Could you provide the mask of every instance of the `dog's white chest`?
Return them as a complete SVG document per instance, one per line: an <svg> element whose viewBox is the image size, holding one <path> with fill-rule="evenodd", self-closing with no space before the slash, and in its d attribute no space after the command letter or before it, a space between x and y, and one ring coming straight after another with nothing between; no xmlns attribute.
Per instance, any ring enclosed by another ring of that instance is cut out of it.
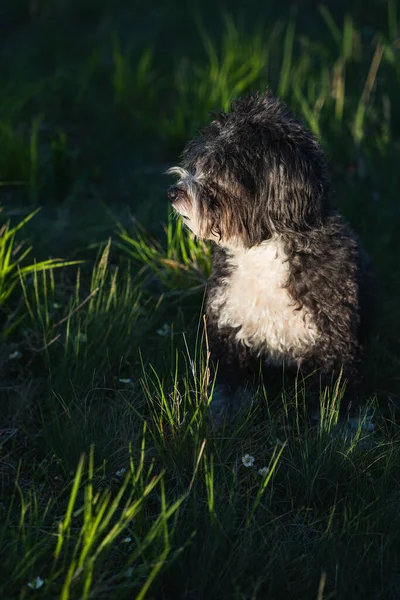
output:
<svg viewBox="0 0 400 600"><path fill-rule="evenodd" d="M272 361L281 361L283 357L295 360L301 357L305 350L316 342L317 331L309 315L303 308L299 310L285 287L288 276L288 264L281 243L277 240L270 240L255 248L235 250L230 257L231 275L225 279L224 284L215 290L209 302L209 308L217 317L219 328L230 327L237 328L236 339L261 354L265 354Z"/></svg>

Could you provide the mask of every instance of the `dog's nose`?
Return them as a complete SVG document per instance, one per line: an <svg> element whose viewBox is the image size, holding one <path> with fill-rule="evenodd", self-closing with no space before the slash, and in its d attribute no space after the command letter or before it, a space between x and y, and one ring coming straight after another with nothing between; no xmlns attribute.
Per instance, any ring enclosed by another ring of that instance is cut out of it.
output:
<svg viewBox="0 0 400 600"><path fill-rule="evenodd" d="M168 190L167 195L171 203L175 202L178 197L180 191L178 186L171 186Z"/></svg>

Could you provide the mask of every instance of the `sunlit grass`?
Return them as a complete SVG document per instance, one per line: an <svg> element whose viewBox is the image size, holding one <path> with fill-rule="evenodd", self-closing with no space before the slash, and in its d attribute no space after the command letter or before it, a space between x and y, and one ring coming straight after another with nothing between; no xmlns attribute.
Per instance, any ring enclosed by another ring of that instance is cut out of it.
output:
<svg viewBox="0 0 400 600"><path fill-rule="evenodd" d="M165 245L154 239L138 224L132 234L120 226L118 233L117 247L133 260L136 264L143 268L147 274L159 281L163 289L179 293L185 290L190 291L201 289L210 275L211 267L211 257L209 245L201 240L196 240L184 227L181 220L177 220L170 216L165 231L166 236Z"/></svg>
<svg viewBox="0 0 400 600"><path fill-rule="evenodd" d="M120 598L129 597L143 598L155 577L170 560L171 547L170 540L174 528L173 519L186 495L169 504L165 495L164 473L154 471L154 464L145 466L145 428L140 457L136 463L131 455L125 477L111 479L103 470L94 468L94 449L90 449L88 457L81 456L76 471L71 480L45 507L41 507L43 490L31 489L23 491L17 477L8 515L0 527L0 538L4 542L7 535L10 551L2 568L10 570L10 578L2 583L3 598L29 587L42 588L44 597L74 598L105 597L114 590ZM157 519L147 519L149 504L159 505ZM19 519L15 526L11 520L14 509L19 513ZM147 555L152 554L150 562L143 558Z"/></svg>

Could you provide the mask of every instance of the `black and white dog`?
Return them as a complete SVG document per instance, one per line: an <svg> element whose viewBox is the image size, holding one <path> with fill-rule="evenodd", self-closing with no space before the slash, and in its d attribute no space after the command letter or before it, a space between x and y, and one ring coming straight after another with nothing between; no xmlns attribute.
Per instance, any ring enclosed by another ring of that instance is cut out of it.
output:
<svg viewBox="0 0 400 600"><path fill-rule="evenodd" d="M228 412L234 397L241 397L240 389L252 383L260 372L260 359L264 367L282 367L306 375L317 372L319 385L341 375L348 382L344 410L358 411L362 398L363 348L369 328L374 286L366 257L356 237L341 217L331 206L323 152L315 136L292 116L285 105L271 94L252 96L235 102L229 114L221 113L214 115L214 119L184 150L181 166L170 168L168 173L179 176L179 182L168 190L168 197L188 228L198 237L214 242L213 269L207 292L207 327L212 361L218 365L219 402L214 403L218 412L221 408L221 397Z"/></svg>

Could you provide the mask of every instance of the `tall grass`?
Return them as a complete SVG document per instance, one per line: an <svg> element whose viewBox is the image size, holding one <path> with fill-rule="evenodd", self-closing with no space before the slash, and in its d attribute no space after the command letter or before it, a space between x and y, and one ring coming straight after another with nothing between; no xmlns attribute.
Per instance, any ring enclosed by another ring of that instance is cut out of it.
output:
<svg viewBox="0 0 400 600"><path fill-rule="evenodd" d="M37 213L38 209L13 227L10 225L10 221L5 222L0 230L0 308L3 312L7 312L7 303L18 285L24 287L24 282L27 277L35 277L40 273L58 268L76 264L76 262L66 262L59 259L52 259L36 262L30 264L25 260L32 251L32 247L24 247L24 242L17 242L16 236L19 232ZM3 339L10 333L12 329L18 325L18 320L21 316L18 310L9 313L1 335Z"/></svg>
<svg viewBox="0 0 400 600"><path fill-rule="evenodd" d="M258 32L250 37L243 37L231 17L225 17L225 27L220 50L202 27L201 36L207 60L205 65L192 65L189 60L182 59L176 67L174 87L179 103L173 107L173 112L161 122L162 134L170 144L182 142L188 136L195 134L198 127L206 122L210 111L217 110L228 110L233 99L257 87L266 87L266 71L268 63L268 49L265 43L263 32Z"/></svg>
<svg viewBox="0 0 400 600"><path fill-rule="evenodd" d="M106 479L103 471L94 467L94 449L90 449L88 457L82 456L70 484L62 487L53 499L43 506L42 490L33 488L24 492L17 477L13 494L6 518L0 527L0 538L11 549L3 563L3 572L8 574L7 579L2 581L2 597L23 596L29 592L29 587L44 587L40 592L41 597L63 599L96 597L104 599L115 593L121 598L144 598L155 577L172 560L170 538L174 530L174 518L185 497L183 496L171 504L166 501L163 473L154 473L154 465L145 465L145 442L143 437L142 451L138 463L131 457L125 476L119 473L114 482ZM158 503L158 518L145 518L151 505L155 510ZM12 516L19 513L19 518L14 524Z"/></svg>
<svg viewBox="0 0 400 600"><path fill-rule="evenodd" d="M168 223L165 228L166 240L166 248L158 241L154 239L138 224L132 236L123 226L119 226L117 247L130 258L149 275L160 283L163 289L178 293L184 290L192 291L203 287L210 274L211 261L209 245L200 240L195 240L193 236L185 230L181 220L174 220L173 216L169 216Z"/></svg>

